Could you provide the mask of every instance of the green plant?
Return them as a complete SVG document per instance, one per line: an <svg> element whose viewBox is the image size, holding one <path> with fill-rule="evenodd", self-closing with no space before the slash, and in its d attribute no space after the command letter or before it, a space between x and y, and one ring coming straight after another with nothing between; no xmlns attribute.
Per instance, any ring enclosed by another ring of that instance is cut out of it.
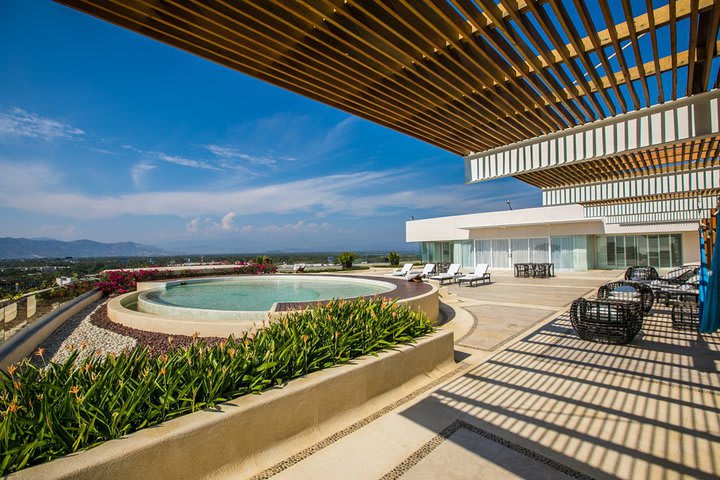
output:
<svg viewBox="0 0 720 480"><path fill-rule="evenodd" d="M338 255L337 260L342 266L342 267L347 269L351 268L355 259L356 259L356 255L352 252L343 252Z"/></svg>
<svg viewBox="0 0 720 480"><path fill-rule="evenodd" d="M262 255L254 259L254 263L259 264L272 264L273 262L272 258L268 256L264 255Z"/></svg>
<svg viewBox="0 0 720 480"><path fill-rule="evenodd" d="M197 410L215 407L219 403L238 396L256 392L317 370L346 362L361 355L372 354L398 344L412 343L416 338L431 332L432 327L426 317L385 299L375 298L350 301L333 301L309 310L293 313L256 333L210 345L199 340L187 347L173 347L164 355L155 355L146 347L137 348L124 354L101 357L75 350L65 363L37 366L27 360L0 373L0 476L66 455Z"/></svg>
<svg viewBox="0 0 720 480"><path fill-rule="evenodd" d="M387 257L390 264L390 265L394 266L398 266L399 265L400 257L397 252L393 251L392 251L388 253Z"/></svg>

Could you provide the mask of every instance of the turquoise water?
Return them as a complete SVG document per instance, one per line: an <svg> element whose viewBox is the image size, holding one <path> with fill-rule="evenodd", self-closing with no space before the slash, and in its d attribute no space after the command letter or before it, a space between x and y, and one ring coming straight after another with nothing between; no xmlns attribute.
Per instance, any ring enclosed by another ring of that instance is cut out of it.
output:
<svg viewBox="0 0 720 480"><path fill-rule="evenodd" d="M231 311L268 311L275 302L300 302L329 300L335 298L350 298L388 292L394 288L391 284L369 284L362 281L313 279L308 277L278 278L257 277L251 278L212 280L169 285L166 290L150 291L146 297L149 302L190 308Z"/></svg>

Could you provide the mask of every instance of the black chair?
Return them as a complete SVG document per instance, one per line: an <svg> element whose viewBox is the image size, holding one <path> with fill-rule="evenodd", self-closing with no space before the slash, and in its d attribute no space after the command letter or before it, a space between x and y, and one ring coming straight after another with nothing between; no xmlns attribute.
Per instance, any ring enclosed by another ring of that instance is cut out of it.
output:
<svg viewBox="0 0 720 480"><path fill-rule="evenodd" d="M600 287L597 294L598 299L607 299L619 301L632 301L639 302L644 313L650 312L654 303L654 293L650 286L642 283L627 281L608 282Z"/></svg>
<svg viewBox="0 0 720 480"><path fill-rule="evenodd" d="M650 266L632 266L627 269L624 276L625 280L655 280L659 278L658 273L654 267Z"/></svg>
<svg viewBox="0 0 720 480"><path fill-rule="evenodd" d="M641 330L643 321L643 313L639 302L635 302L608 300L590 300L579 298L573 302L570 311L571 324L581 339L603 343L618 344L629 344Z"/></svg>

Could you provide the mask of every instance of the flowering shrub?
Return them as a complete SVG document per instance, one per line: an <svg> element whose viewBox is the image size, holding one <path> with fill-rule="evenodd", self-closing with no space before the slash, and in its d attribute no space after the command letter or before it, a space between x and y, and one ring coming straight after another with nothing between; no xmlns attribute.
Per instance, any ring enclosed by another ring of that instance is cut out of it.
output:
<svg viewBox="0 0 720 480"><path fill-rule="evenodd" d="M243 263L225 268L172 270L145 269L139 270L115 270L104 272L97 285L106 295L119 294L135 291L137 282L182 278L186 278L210 275L251 275L275 273L277 269L273 264Z"/></svg>
<svg viewBox="0 0 720 480"><path fill-rule="evenodd" d="M254 335L248 334L210 346L198 339L188 347L174 347L172 337L167 338L171 347L165 354L155 355L145 346L117 356L98 357L85 352L86 358L78 361L79 353L76 349L64 363L39 367L28 361L0 372L0 476L66 455L194 411L213 407L219 403L238 396L261 391L305 374L400 344L413 343L416 338L432 332L433 328L425 316L383 299L358 299L353 301L334 301L312 309L290 314L281 321L273 322Z"/></svg>
<svg viewBox="0 0 720 480"><path fill-rule="evenodd" d="M57 288L53 288L52 290L38 294L38 299L59 300L66 300L74 298L83 294L95 288L96 286L94 282L90 281L77 281Z"/></svg>

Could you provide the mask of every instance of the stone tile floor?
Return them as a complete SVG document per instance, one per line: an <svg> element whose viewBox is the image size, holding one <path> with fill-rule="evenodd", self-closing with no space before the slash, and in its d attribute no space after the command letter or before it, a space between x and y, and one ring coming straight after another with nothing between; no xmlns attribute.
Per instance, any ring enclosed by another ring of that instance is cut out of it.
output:
<svg viewBox="0 0 720 480"><path fill-rule="evenodd" d="M341 439L314 451L272 473L274 478L455 478L717 478L720 472L720 336L671 329L668 309L658 306L646 319L641 335L629 346L602 345L581 340L573 333L566 311L574 297L591 295L599 285L621 276L622 272L559 273L555 279L515 279L510 272L493 273L493 284L479 287L450 287L442 291L444 303L473 317L469 331L460 336L456 349L465 356L454 378L393 405L392 409L363 424Z"/></svg>

